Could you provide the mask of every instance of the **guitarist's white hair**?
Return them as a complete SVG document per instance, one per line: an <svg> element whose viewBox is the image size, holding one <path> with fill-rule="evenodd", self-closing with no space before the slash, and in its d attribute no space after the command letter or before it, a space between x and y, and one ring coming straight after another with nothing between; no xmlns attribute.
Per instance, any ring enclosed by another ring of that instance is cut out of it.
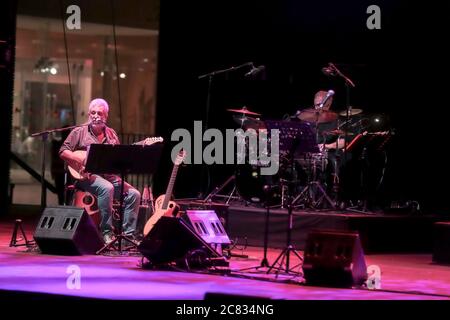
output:
<svg viewBox="0 0 450 320"><path fill-rule="evenodd" d="M108 114L109 112L109 106L107 102L103 99L99 98L95 98L97 99L92 100L89 105L89 110L90 112L93 107L102 105L104 108L106 113Z"/></svg>

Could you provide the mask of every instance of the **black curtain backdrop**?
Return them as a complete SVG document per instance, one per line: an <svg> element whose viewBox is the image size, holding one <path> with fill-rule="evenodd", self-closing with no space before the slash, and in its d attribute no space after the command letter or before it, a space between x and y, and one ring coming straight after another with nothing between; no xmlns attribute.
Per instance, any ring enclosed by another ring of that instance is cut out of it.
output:
<svg viewBox="0 0 450 320"><path fill-rule="evenodd" d="M169 141L172 130L179 128L193 129L193 120L206 120L207 79L198 80L199 75L250 61L266 66L266 80L250 80L242 77L248 69L214 77L212 85L208 127L235 128L231 115L224 109L245 107L263 114L263 119L280 119L286 114L294 114L296 110L311 106L314 93L320 89L336 91L333 109L342 111L345 107L345 87L339 79L330 79L321 73L321 68L333 61L357 84L351 91L351 106L364 109L367 114L385 114L387 126L395 129L396 135L391 146L383 193L384 200L399 199L412 199L420 201L423 209L435 212L445 212L449 209L448 194L449 170L446 159L448 90L447 79L450 70L447 61L449 50L445 42L448 37L448 20L449 4L444 2L374 1L240 1L228 0L224 1L180 1L161 3L160 45L158 79L157 131ZM201 166L188 166L180 170L175 190L176 197L189 197L210 191L233 173L233 166L212 166L202 181ZM168 157L172 144L168 143L157 181L157 192L164 192L172 165ZM381 9L381 30L369 30L366 26L367 6L377 4Z"/></svg>

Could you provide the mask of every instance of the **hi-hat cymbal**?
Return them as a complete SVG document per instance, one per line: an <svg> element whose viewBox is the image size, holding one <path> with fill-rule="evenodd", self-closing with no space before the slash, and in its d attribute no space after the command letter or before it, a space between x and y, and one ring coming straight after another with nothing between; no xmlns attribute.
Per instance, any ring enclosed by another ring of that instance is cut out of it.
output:
<svg viewBox="0 0 450 320"><path fill-rule="evenodd" d="M361 109L353 108L349 110L349 116L351 116L359 114L363 112L363 110ZM347 116L347 110L344 110L339 113L340 116Z"/></svg>
<svg viewBox="0 0 450 320"><path fill-rule="evenodd" d="M299 116L298 114L298 118L304 121L322 123L329 122L333 121L337 119L337 113L328 110L320 109L314 109L313 108L309 109L301 110Z"/></svg>
<svg viewBox="0 0 450 320"><path fill-rule="evenodd" d="M243 114L254 115L260 116L261 114L254 112L250 111L245 107L240 108L242 109L227 109L227 111L239 113Z"/></svg>
<svg viewBox="0 0 450 320"><path fill-rule="evenodd" d="M234 115L236 116L233 116L234 121L239 124L242 128L246 130L249 129L259 130L267 128L266 127L264 121L256 119L256 118L245 116L246 115L242 116Z"/></svg>

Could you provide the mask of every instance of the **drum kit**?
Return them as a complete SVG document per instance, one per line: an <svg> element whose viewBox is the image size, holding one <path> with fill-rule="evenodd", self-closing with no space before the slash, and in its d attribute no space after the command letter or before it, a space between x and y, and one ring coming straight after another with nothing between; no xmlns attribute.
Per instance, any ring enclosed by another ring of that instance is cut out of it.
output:
<svg viewBox="0 0 450 320"><path fill-rule="evenodd" d="M260 174L258 165L245 164L236 166L235 174L228 179L223 185L216 188L207 198L209 200L224 188L226 184L234 181L234 187L228 198L227 204L236 192L238 197L233 197L252 203L285 208L285 199L288 188L293 200L292 205L296 208L300 207L314 209L327 208L336 208L336 202L327 194L326 179L328 163L328 153L331 151L324 147L320 148L319 143L319 133L324 140L336 137L351 136L355 134L349 131L349 126L345 126L353 116L362 114L363 110L351 108L338 113L320 108L309 108L298 112L295 116L284 122L283 127L295 127L299 122L305 124L311 128L311 132L315 135L314 143L317 148L317 152L298 152L298 150L289 150L285 153L280 146L280 168L277 174L273 176L265 176ZM268 123L273 121L263 121L259 118L261 114L243 107L239 109L230 108L226 111L233 113L233 119L242 130L254 129L258 134L262 130L269 130ZM337 122L337 126L332 129L320 132L319 125ZM335 177L333 181L338 182L336 170L330 174ZM347 121L340 121L340 117L347 117ZM332 190L336 190L335 186Z"/></svg>

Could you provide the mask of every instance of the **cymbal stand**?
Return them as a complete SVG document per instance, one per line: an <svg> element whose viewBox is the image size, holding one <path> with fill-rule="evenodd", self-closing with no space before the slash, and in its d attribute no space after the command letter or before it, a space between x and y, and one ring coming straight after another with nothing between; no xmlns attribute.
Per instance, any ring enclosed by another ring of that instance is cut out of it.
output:
<svg viewBox="0 0 450 320"><path fill-rule="evenodd" d="M309 171L312 172L309 176L308 183L306 187L295 198L292 202L292 204L296 209L301 206L308 207L312 209L317 209L324 199L327 201L331 208L336 209L336 204L329 196L322 185L317 176L315 160L313 164L312 156L309 160ZM318 115L317 113L316 126L316 141L318 141L319 130L318 129ZM317 201L315 196L318 191L320 193L320 197ZM300 205L294 206L298 201L300 201ZM323 145L324 145L323 149L325 149L325 139ZM321 157L323 158L323 153Z"/></svg>

